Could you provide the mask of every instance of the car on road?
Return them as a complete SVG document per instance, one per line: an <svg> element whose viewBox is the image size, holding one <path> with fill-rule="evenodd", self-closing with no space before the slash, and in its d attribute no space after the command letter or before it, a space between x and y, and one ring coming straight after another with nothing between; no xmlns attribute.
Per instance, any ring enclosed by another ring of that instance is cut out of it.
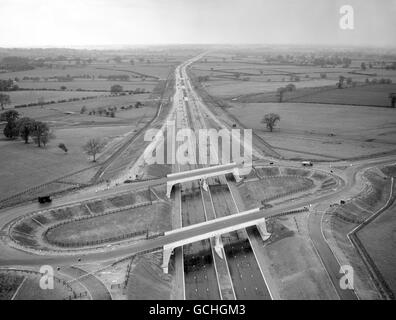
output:
<svg viewBox="0 0 396 320"><path fill-rule="evenodd" d="M51 203L52 201L51 196L45 195L47 196L40 196L38 197L38 201L40 204Z"/></svg>
<svg viewBox="0 0 396 320"><path fill-rule="evenodd" d="M314 164L310 161L302 161L302 166L308 166L312 167L313 165Z"/></svg>

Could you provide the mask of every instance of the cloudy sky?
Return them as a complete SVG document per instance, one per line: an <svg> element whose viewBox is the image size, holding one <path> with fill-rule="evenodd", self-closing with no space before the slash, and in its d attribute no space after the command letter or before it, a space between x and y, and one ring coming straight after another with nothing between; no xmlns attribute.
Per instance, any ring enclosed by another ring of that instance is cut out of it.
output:
<svg viewBox="0 0 396 320"><path fill-rule="evenodd" d="M396 46L396 0L0 0L0 47L25 46L75 46L137 44L150 44L221 43L316 44L390 46ZM355 29L346 31L339 29L340 7L346 4L353 5L355 17Z"/></svg>

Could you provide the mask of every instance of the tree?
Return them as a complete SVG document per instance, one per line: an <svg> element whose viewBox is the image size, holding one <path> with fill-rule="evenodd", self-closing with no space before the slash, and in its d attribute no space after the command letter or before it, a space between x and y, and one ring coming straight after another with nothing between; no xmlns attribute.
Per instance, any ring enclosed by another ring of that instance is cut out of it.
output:
<svg viewBox="0 0 396 320"><path fill-rule="evenodd" d="M271 114L266 114L262 120L262 123L265 123L268 129L272 132L274 128L275 127L277 122L280 121L280 117L278 114L270 113Z"/></svg>
<svg viewBox="0 0 396 320"><path fill-rule="evenodd" d="M342 89L344 84L345 78L345 77L341 75L340 77L339 75L339 82L337 83L337 87L340 89Z"/></svg>
<svg viewBox="0 0 396 320"><path fill-rule="evenodd" d="M18 111L14 110L8 110L0 115L0 121L4 121L8 122L12 121L14 122L19 118L19 114Z"/></svg>
<svg viewBox="0 0 396 320"><path fill-rule="evenodd" d="M390 101L391 103L391 107L394 108L395 108L396 100L396 93L391 93L389 96Z"/></svg>
<svg viewBox="0 0 396 320"><path fill-rule="evenodd" d="M289 84L285 87L286 91L287 91L291 92L296 90L296 86L295 85L290 83L291 84Z"/></svg>
<svg viewBox="0 0 396 320"><path fill-rule="evenodd" d="M93 157L93 162L96 162L96 155L102 151L104 147L104 143L98 138L93 138L89 140L88 140L86 144L82 147L83 149L87 154L88 155Z"/></svg>
<svg viewBox="0 0 396 320"><path fill-rule="evenodd" d="M122 92L123 91L123 87L120 85L117 84L110 87L112 88L110 89L111 93L115 94L118 93Z"/></svg>
<svg viewBox="0 0 396 320"><path fill-rule="evenodd" d="M80 114L84 114L87 110L87 107L85 106L83 106L80 111Z"/></svg>
<svg viewBox="0 0 396 320"><path fill-rule="evenodd" d="M10 96L9 95L0 93L0 104L3 111L4 109L4 105L10 104L11 102Z"/></svg>
<svg viewBox="0 0 396 320"><path fill-rule="evenodd" d="M33 124L33 126L32 135L35 142L36 142L39 148L43 143L44 147L53 136L47 123L36 121Z"/></svg>
<svg viewBox="0 0 396 320"><path fill-rule="evenodd" d="M17 125L17 129L21 137L25 142L27 145L29 138L29 136L32 134L34 122L35 122L33 119L26 117L19 119L16 124Z"/></svg>
<svg viewBox="0 0 396 320"><path fill-rule="evenodd" d="M45 100L44 97L39 97L38 100L38 104L42 109L44 104L45 104Z"/></svg>
<svg viewBox="0 0 396 320"><path fill-rule="evenodd" d="M0 121L6 121L7 123L3 131L4 134L6 138L12 139L16 138L18 135L18 129L16 123L16 122L19 117L19 113L15 110L10 110L5 112L0 115Z"/></svg>
<svg viewBox="0 0 396 320"><path fill-rule="evenodd" d="M68 150L65 144L63 143L59 143L58 145L58 149L59 148L65 152L66 154L68 151Z"/></svg>
<svg viewBox="0 0 396 320"><path fill-rule="evenodd" d="M9 122L11 123L7 123L3 131L5 137L9 139L13 139L17 138L19 134L18 129L15 122Z"/></svg>
<svg viewBox="0 0 396 320"><path fill-rule="evenodd" d="M43 134L41 138L41 142L44 146L45 147L48 143L51 140L57 137L55 135L51 129L48 130L48 131Z"/></svg>
<svg viewBox="0 0 396 320"><path fill-rule="evenodd" d="M280 104L283 100L284 95L287 90L285 87L280 87L282 88L278 88L277 92L278 91L279 100Z"/></svg>

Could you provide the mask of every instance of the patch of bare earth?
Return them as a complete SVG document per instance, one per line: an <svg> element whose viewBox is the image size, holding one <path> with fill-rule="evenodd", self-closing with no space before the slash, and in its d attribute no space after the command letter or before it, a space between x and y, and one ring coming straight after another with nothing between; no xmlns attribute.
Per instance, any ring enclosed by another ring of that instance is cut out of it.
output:
<svg viewBox="0 0 396 320"><path fill-rule="evenodd" d="M270 239L263 248L263 254L266 260L270 262L269 269L273 282L278 288L279 294L281 299L337 299L338 297L328 275L315 251L312 243L309 237L307 227L307 219L306 215L294 215L294 216L272 219L268 222L268 231L272 234Z"/></svg>

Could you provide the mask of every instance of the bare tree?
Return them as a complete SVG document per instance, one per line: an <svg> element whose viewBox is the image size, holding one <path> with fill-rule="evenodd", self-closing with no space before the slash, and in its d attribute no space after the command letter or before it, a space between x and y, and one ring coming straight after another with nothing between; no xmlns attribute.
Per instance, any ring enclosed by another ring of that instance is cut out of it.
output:
<svg viewBox="0 0 396 320"><path fill-rule="evenodd" d="M278 114L270 113L265 115L261 122L265 124L266 124L267 128L272 132L274 127L275 127L277 122L280 121L280 117Z"/></svg>
<svg viewBox="0 0 396 320"><path fill-rule="evenodd" d="M45 104L45 100L44 97L40 96L42 97L39 97L38 102L38 104L42 109L44 104Z"/></svg>
<svg viewBox="0 0 396 320"><path fill-rule="evenodd" d="M93 162L96 162L96 155L102 151L104 147L104 143L98 138L93 138L89 140L88 140L86 144L82 147L83 149L88 155L93 157Z"/></svg>
<svg viewBox="0 0 396 320"><path fill-rule="evenodd" d="M32 136L34 141L37 143L38 147L41 147L41 145L44 145L44 148L49 141L49 140L55 137L53 133L51 132L49 127L46 123L38 121L35 121L33 125Z"/></svg>

